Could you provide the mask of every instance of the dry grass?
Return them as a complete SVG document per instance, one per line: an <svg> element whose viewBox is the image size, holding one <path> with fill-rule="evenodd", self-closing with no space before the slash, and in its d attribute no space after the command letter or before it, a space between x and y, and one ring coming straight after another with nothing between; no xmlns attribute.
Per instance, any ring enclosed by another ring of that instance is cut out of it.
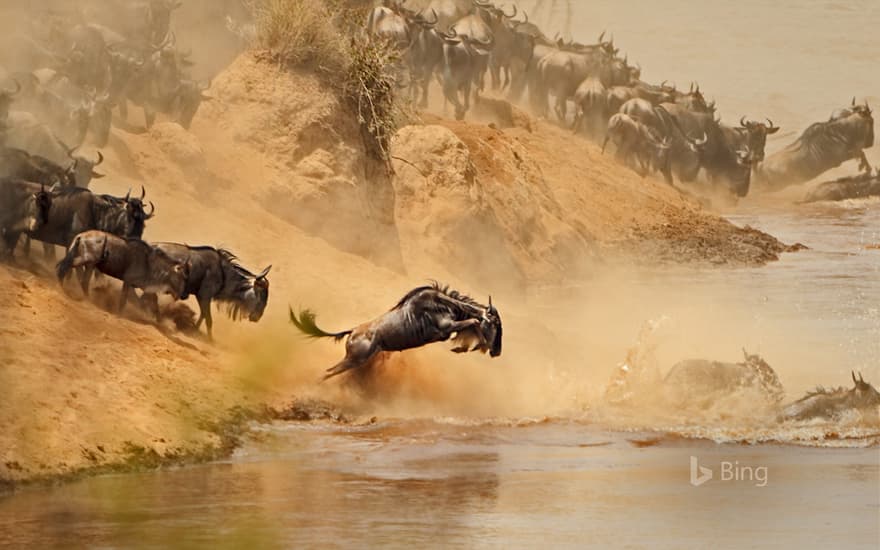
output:
<svg viewBox="0 0 880 550"><path fill-rule="evenodd" d="M290 66L305 66L333 74L340 74L349 63L345 36L339 31L341 11L337 2L321 0L251 0L251 6L254 16L257 39L257 47L269 52L274 61Z"/></svg>
<svg viewBox="0 0 880 550"><path fill-rule="evenodd" d="M398 81L404 73L400 52L386 42L370 39L361 30L371 3L361 0L251 0L257 35L256 46L268 54L271 59L289 67L306 67L328 76L328 81L350 104L358 119L365 148L369 155L386 163L389 168L388 145L398 126L399 112L395 99Z"/></svg>

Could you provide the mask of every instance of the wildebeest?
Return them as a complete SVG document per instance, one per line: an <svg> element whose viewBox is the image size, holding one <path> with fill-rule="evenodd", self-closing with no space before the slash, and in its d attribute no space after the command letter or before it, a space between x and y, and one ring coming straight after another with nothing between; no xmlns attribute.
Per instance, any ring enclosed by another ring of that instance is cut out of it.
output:
<svg viewBox="0 0 880 550"><path fill-rule="evenodd" d="M805 420L817 418L833 419L849 411L871 414L876 417L880 403L880 393L869 383L865 382L861 374L857 378L854 372L851 372L854 388L848 390L842 387L830 390L820 387L798 400L784 407L780 420Z"/></svg>
<svg viewBox="0 0 880 550"><path fill-rule="evenodd" d="M650 127L635 120L626 114L618 113L611 117L602 146L603 154L609 141L615 144L616 150L615 155L618 160L634 169L643 176L652 171L658 171L665 174L668 172L668 161L669 143L654 132Z"/></svg>
<svg viewBox="0 0 880 550"><path fill-rule="evenodd" d="M140 198L131 197L130 193L123 198L114 197L109 195L97 195L85 189L75 188L66 188L54 195L47 223L31 233L31 237L48 245L57 245L67 248L79 233L90 230L98 230L122 237L138 239L142 237L146 221L153 217L155 211L151 203L151 209L148 214L143 207L144 190Z"/></svg>
<svg viewBox="0 0 880 550"><path fill-rule="evenodd" d="M0 250L0 256L13 255L15 247L21 234L35 231L47 223L52 201L52 194L44 185L13 178L0 178L0 238L4 247Z"/></svg>
<svg viewBox="0 0 880 550"><path fill-rule="evenodd" d="M443 62L443 34L436 28L437 20L436 14L431 20L419 14L415 17L412 24L413 30L413 38L408 57L410 65L411 79L411 95L413 102L417 101L421 107L428 107L428 94L430 82L435 72Z"/></svg>
<svg viewBox="0 0 880 550"><path fill-rule="evenodd" d="M227 250L204 246L192 246L174 243L154 243L157 248L178 261L187 262L190 266L185 287L181 298L185 299L190 295L195 296L200 307L200 315L196 324L196 330L205 321L208 337L213 340L212 329L211 302L216 301L227 304L228 315L235 320L246 318L252 322L258 322L262 316L268 301L269 289L269 282L267 278L271 265L255 275L240 265L235 255ZM150 296L149 300L155 300L155 296Z"/></svg>
<svg viewBox="0 0 880 550"><path fill-rule="evenodd" d="M775 372L764 359L757 355L750 354L743 350L744 362L730 363L700 359L682 361L673 366L663 379L665 393L675 401L686 402L696 398L701 400L716 399L720 396L749 389L757 390L770 404L779 403L784 397L784 389Z"/></svg>
<svg viewBox="0 0 880 550"><path fill-rule="evenodd" d="M617 58L609 51L609 47L600 40L599 44L581 47L575 50L559 49L552 51L540 59L537 66L537 76L542 82L538 93L542 95L537 100L537 104L541 106L541 114L547 111L548 94L555 96L555 112L560 121L565 121L568 99L573 97L579 85L589 77L597 77L606 88L619 85L629 85L639 77L638 69L630 66L626 60Z"/></svg>
<svg viewBox="0 0 880 550"><path fill-rule="evenodd" d="M56 274L62 285L72 269L83 267L84 271L80 278L81 286L84 294L88 294L91 275L95 270L123 282L119 311L123 311L128 298L136 287L146 293L159 294L168 294L177 299L183 297L190 267L187 262L176 260L158 248L139 239L119 237L106 232L93 230L78 234L69 247L66 256L56 265Z"/></svg>
<svg viewBox="0 0 880 550"><path fill-rule="evenodd" d="M880 167L876 173L865 172L855 176L847 176L823 183L810 191L802 202L832 201L839 201L849 199L856 199L880 196Z"/></svg>
<svg viewBox="0 0 880 550"><path fill-rule="evenodd" d="M475 351L488 352L492 358L502 353L502 324L500 315L489 299L489 305L483 305L464 295L436 284L415 288L405 295L391 310L374 320L349 330L336 333L328 333L317 327L314 314L308 310L301 311L299 317L290 309L290 320L300 331L313 338L329 337L339 341L347 336L346 355L342 361L327 370L326 379L366 365L381 352L403 351L433 343L447 341L455 335L459 345L452 351L459 352Z"/></svg>
<svg viewBox="0 0 880 550"><path fill-rule="evenodd" d="M470 95L472 87L478 82L480 69L485 67L484 61L492 46L491 42L485 43L473 40L466 36L458 37L454 30L449 33L443 35L443 75L442 79L444 98L454 105L456 119L462 120L470 107ZM459 93L464 97L459 99Z"/></svg>
<svg viewBox="0 0 880 550"><path fill-rule="evenodd" d="M372 37L387 41L396 48L402 51L407 49L412 41L412 35L409 23L405 17L392 7L386 6L377 6L370 11L366 23L366 27L368 34Z"/></svg>
<svg viewBox="0 0 880 550"><path fill-rule="evenodd" d="M94 171L94 167L103 162L103 156L99 151L97 161L91 161L73 155L73 151L69 151L69 155L72 162L65 167L39 155L34 155L20 149L0 147L0 177L13 177L51 186L57 184L64 187L73 186L87 188L92 178L100 178L104 175Z"/></svg>
<svg viewBox="0 0 880 550"><path fill-rule="evenodd" d="M751 174L757 158L763 158L763 148L767 134L776 131L776 127L760 124L749 126L732 127L722 124L710 113L695 112L681 105L668 103L659 106L672 117L683 134L687 136L705 136L707 140L702 156L702 166L711 182L724 183L730 191L740 198L748 194L751 183Z"/></svg>
<svg viewBox="0 0 880 550"><path fill-rule="evenodd" d="M583 129L589 137L597 138L603 136L609 117L608 92L598 77L588 77L578 87L573 98L576 110L575 118L572 124L572 131L577 132Z"/></svg>
<svg viewBox="0 0 880 550"><path fill-rule="evenodd" d="M828 121L815 123L808 127L796 141L780 151L769 156L760 166L756 173L756 179L762 189L773 191L789 186L806 182L851 159L859 159L861 171L870 171L870 166L863 150L872 147L874 143L874 122L872 111L866 102L862 105L856 105L854 100L852 107L839 112Z"/></svg>
<svg viewBox="0 0 880 550"><path fill-rule="evenodd" d="M92 179L100 178L104 175L97 172L93 169L103 162L103 156L100 152L96 153L96 159L75 148L70 148L60 140L48 126L40 122L35 116L30 113L18 111L11 111L6 132L5 147L25 151L33 157L40 157L58 166L65 167L68 174L66 185L75 185L79 187L87 188Z"/></svg>

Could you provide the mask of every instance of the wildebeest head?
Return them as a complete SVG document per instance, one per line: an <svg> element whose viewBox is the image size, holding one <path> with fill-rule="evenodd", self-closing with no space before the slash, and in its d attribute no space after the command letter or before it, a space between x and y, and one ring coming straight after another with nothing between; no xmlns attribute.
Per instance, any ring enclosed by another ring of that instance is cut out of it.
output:
<svg viewBox="0 0 880 550"><path fill-rule="evenodd" d="M68 156L73 161L68 170L68 179L73 185L83 188L88 188L89 184L92 179L99 179L104 177L104 174L95 171L94 168L101 164L104 158L101 152L97 150L97 160L93 161L82 155L78 154L74 154L75 149L68 149Z"/></svg>
<svg viewBox="0 0 880 550"><path fill-rule="evenodd" d="M750 354L743 348L745 364L756 376L759 383L763 391L775 401L781 401L784 397L784 389L775 372L763 358L756 354Z"/></svg>
<svg viewBox="0 0 880 550"><path fill-rule="evenodd" d="M142 185L142 194L140 198L131 197L130 190L123 200L125 205L127 228L125 236L129 237L140 238L142 237L146 221L150 219L154 216L155 210L153 203L149 202L151 210L147 214L144 207L145 190Z"/></svg>
<svg viewBox="0 0 880 550"><path fill-rule="evenodd" d="M749 120L748 122L743 115L740 122L740 129L746 132L748 146L752 153L752 160L757 163L763 161L767 135L776 133L779 129L779 127L774 126L772 120L767 119L767 124Z"/></svg>
<svg viewBox="0 0 880 550"><path fill-rule="evenodd" d="M52 200L52 194L51 190L47 190L42 184L40 191L33 194L27 202L26 209L26 216L28 220L28 225L27 230L33 232L48 223Z"/></svg>
<svg viewBox="0 0 880 550"><path fill-rule="evenodd" d="M257 275L251 281L251 289L245 293L244 308L247 312L249 321L253 322L257 322L261 319L268 301L269 289L269 283L267 276L272 266L270 265Z"/></svg>
<svg viewBox="0 0 880 550"><path fill-rule="evenodd" d="M493 306L491 297L490 295L488 306L481 321L481 329L485 338L485 345L488 345L488 350L491 357L497 357L501 355L502 351L502 321L498 310Z"/></svg>
<svg viewBox="0 0 880 550"><path fill-rule="evenodd" d="M153 247L153 255L159 259L161 263L165 265L167 270L164 275L164 282L166 286L166 293L172 296L176 299L185 299L186 285L190 275L191 268L191 264L188 260L184 261L180 261L173 258L160 249Z"/></svg>
<svg viewBox="0 0 880 550"><path fill-rule="evenodd" d="M880 393L871 384L864 381L861 373L856 377L854 371L850 371L854 384L854 388L849 391L849 397L851 401L850 406L857 408L867 408L880 406Z"/></svg>

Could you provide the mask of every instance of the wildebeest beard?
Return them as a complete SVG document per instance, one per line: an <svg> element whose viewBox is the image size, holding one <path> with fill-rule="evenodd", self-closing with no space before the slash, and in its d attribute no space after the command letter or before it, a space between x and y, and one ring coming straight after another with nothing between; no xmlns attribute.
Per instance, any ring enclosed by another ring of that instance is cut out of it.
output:
<svg viewBox="0 0 880 550"><path fill-rule="evenodd" d="M263 315L268 299L268 282L264 274L258 275L253 274L238 263L238 258L228 250L218 249L217 251L221 258L221 267L225 281L225 284L215 299L226 304L227 315L233 320L237 321L246 318L252 322L258 322Z"/></svg>

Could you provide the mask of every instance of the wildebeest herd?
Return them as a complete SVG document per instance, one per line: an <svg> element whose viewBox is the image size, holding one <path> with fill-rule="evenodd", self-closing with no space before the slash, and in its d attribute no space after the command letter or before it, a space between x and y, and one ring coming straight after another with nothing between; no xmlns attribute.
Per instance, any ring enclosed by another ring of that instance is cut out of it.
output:
<svg viewBox="0 0 880 550"><path fill-rule="evenodd" d="M268 267L256 275L240 265L235 255L224 249L142 241L146 223L156 214L153 202L145 203L146 191L119 197L89 191L90 180L104 176L94 170L105 159L99 150L92 157L78 152L89 139L100 148L108 143L113 109L117 108L124 124L130 103L143 108L146 126L152 125L158 112L188 128L209 84L195 82L188 74L191 52L179 51L171 24L172 14L182 3L170 0L120 0L106 3L102 12L108 25L86 20L81 12L72 9L61 17L42 22L17 37L23 51L14 57L21 66L0 72L0 140L0 257L13 257L20 240L26 256L32 240L43 243L47 257L54 257L54 246L64 246L66 254L57 267L57 274L62 283L72 269L77 269L83 292L87 294L94 270L124 282L118 308L122 311L136 288L144 291L140 301L159 317L158 294L169 294L175 299L195 296L201 309L196 328L205 320L208 336L212 336L211 302L216 300L227 304L230 316L258 321L268 301Z"/></svg>
<svg viewBox="0 0 880 550"><path fill-rule="evenodd" d="M61 284L76 270L83 293L88 294L95 271L122 282L119 311L133 300L160 319L159 295L170 295L174 300L195 297L201 311L195 328L204 321L212 339L211 302L224 302L232 319L260 320L268 303L270 266L256 274L242 267L233 253L221 248L143 241L145 226L157 211L144 190L121 197L94 193L87 188L105 157L97 149L93 156L82 152L87 142L103 148L110 139L114 108L124 125L130 104L142 107L147 128L160 113L188 128L210 84L194 81L188 71L191 53L179 51L171 24L172 14L181 4L176 0L109 0L106 21L53 21L21 36L25 66L0 71L0 256L12 258L19 246L27 256L32 241L42 242L45 256L53 258L55 245L66 249L55 269ZM873 119L869 105L856 103L809 127L795 143L765 160L766 138L780 129L772 123L741 119L736 127L722 123L696 83L685 92L665 82L656 85L641 81L641 73L603 32L594 45L549 38L515 8L502 9L485 0L424 0L417 10L402 0L385 0L367 17L366 30L373 39L387 40L402 51L411 99L426 106L432 80L439 80L445 100L454 106L456 117L463 118L485 90L487 74L492 86L517 101L528 93L527 102L538 115L550 117L616 150L616 157L640 173L660 172L667 182L692 182L701 174L741 197L747 194L754 176L774 187L805 181L847 160L859 159L863 170L871 171L862 149L873 146ZM325 379L367 365L379 354L453 340L455 353L482 352L496 358L502 351L502 320L490 297L487 306L456 291L436 284L413 289L383 316L350 330L331 334L317 327L312 311L290 312L290 321L308 337L347 338L345 358L327 371ZM695 380L728 387L756 383L775 397L783 392L774 372L752 355L734 366L701 361L681 365L666 377L671 386ZM798 402L791 417L809 416L814 403L878 403L880 394L854 374L854 391L819 391Z"/></svg>
<svg viewBox="0 0 880 550"><path fill-rule="evenodd" d="M485 89L487 72L491 77L491 86L513 101L525 100L535 114L553 119L603 144L614 144L616 158L642 175L658 172L667 183L696 181L699 176L710 185L739 197L747 196L753 181L770 190L807 181L851 159L859 159L862 170L871 170L862 151L873 146L873 117L867 102L835 111L829 120L811 125L794 143L765 159L766 137L780 130L770 119L756 121L741 117L737 125L725 124L717 117L715 101L707 102L699 85L692 82L686 92L666 82L652 84L641 80L641 68L621 55L612 38L603 33L593 45L549 37L515 7L501 8L486 0L384 0L369 13L365 31L375 39L389 41L402 52L412 98L426 107L429 85L435 77L440 83L445 102L454 105L456 118L463 118Z"/></svg>

